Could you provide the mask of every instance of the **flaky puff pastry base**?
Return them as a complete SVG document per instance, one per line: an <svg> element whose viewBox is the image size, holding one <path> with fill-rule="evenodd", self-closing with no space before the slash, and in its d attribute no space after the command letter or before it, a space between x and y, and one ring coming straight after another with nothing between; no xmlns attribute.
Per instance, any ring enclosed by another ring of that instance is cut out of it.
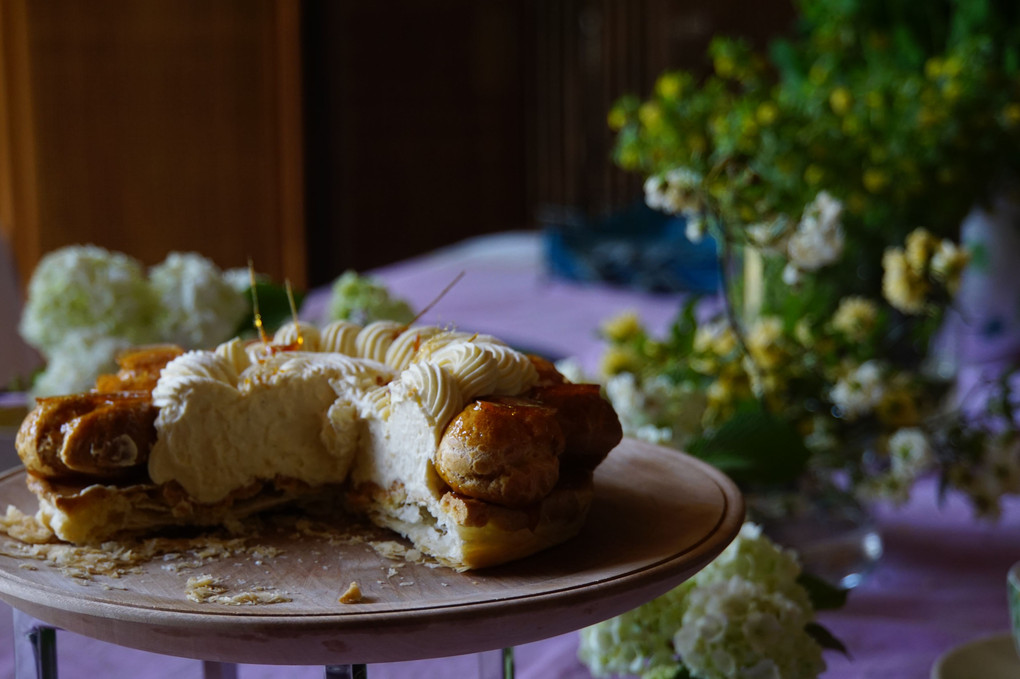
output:
<svg viewBox="0 0 1020 679"><path fill-rule="evenodd" d="M594 494L593 475L587 471L561 477L554 489L542 500L526 508L507 508L446 490L440 498L437 511L434 504L431 512L421 505L407 502L401 487L382 489L372 484L363 484L349 493L348 500L351 511L368 516L373 523L393 530L409 538L414 545L446 566L462 571L495 566L526 557L567 541L578 534L584 526Z"/></svg>
<svg viewBox="0 0 1020 679"><path fill-rule="evenodd" d="M56 482L28 474L27 487L39 500L37 518L61 540L80 545L97 544L116 538L147 534L169 528L204 527L209 528L222 526L271 509L284 506L315 496L328 496L341 492L337 487L310 488L299 482L282 482L278 484L266 484L240 491L223 502L211 505L196 504L188 500L178 488L145 483L126 485L112 485L100 483L82 484Z"/></svg>

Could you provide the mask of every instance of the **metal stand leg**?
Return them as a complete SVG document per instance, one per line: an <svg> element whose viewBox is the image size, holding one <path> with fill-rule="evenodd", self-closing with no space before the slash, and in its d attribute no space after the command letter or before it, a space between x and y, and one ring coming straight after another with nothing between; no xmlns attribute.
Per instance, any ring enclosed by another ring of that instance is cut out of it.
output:
<svg viewBox="0 0 1020 679"><path fill-rule="evenodd" d="M367 679L367 666L363 664L356 664L354 665L329 665L325 666L325 679Z"/></svg>
<svg viewBox="0 0 1020 679"><path fill-rule="evenodd" d="M478 654L479 662L479 679L514 679L515 670L514 663L514 651L512 647L498 650L483 652Z"/></svg>
<svg viewBox="0 0 1020 679"><path fill-rule="evenodd" d="M17 609L13 609L15 669L15 679L57 679L56 629L41 622Z"/></svg>
<svg viewBox="0 0 1020 679"><path fill-rule="evenodd" d="M202 661L203 679L237 679L238 674L236 665L232 663L225 663L210 661Z"/></svg>

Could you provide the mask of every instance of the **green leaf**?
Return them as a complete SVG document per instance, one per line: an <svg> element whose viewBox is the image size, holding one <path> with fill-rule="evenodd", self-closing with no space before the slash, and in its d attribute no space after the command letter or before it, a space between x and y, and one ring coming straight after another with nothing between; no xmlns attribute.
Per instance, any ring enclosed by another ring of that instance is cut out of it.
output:
<svg viewBox="0 0 1020 679"><path fill-rule="evenodd" d="M833 650L838 651L849 659L851 656L845 645L827 629L818 623L810 622L805 627L805 632L810 636L825 650Z"/></svg>
<svg viewBox="0 0 1020 679"><path fill-rule="evenodd" d="M836 586L811 573L802 572L797 581L807 592L813 607L816 611L823 610L833 610L838 609L845 605L848 597L848 590Z"/></svg>
<svg viewBox="0 0 1020 679"><path fill-rule="evenodd" d="M693 442L688 448L689 453L717 467L742 488L781 485L792 482L803 472L810 454L801 437L792 425L764 411L758 406L749 406L739 411L718 429L708 435Z"/></svg>
<svg viewBox="0 0 1020 679"><path fill-rule="evenodd" d="M256 283L254 291L258 301L259 312L262 320L263 326L267 333L272 333L281 326L293 319L293 315L287 294L286 287L278 284L260 281ZM239 325L236 334L240 335L249 333L255 329L254 306ZM294 290L293 294L295 306L299 309L305 294Z"/></svg>

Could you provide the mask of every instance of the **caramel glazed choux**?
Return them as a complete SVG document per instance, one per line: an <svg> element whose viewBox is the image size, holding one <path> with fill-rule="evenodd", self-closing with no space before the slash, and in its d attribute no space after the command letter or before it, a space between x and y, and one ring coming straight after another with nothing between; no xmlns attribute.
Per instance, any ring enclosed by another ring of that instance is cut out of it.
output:
<svg viewBox="0 0 1020 679"><path fill-rule="evenodd" d="M573 537L582 527L592 495L592 472L623 437L619 420L597 385L569 383L548 360L520 353L494 337L381 321L363 327L340 320L321 329L308 323L287 324L269 342L232 340L210 351L185 351L173 346L143 347L120 356L118 373L102 376L88 393L39 399L17 433L16 448L28 471L28 485L40 502L37 517L64 541L94 544L120 534L146 532L174 525L214 525L301 498L340 494L348 508L408 538L416 548L457 569L480 568L520 558Z"/></svg>

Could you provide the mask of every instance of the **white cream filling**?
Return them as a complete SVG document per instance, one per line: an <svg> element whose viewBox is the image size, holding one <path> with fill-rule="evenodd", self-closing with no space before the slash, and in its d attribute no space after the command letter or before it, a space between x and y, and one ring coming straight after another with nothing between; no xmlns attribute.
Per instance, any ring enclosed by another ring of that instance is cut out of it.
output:
<svg viewBox="0 0 1020 679"><path fill-rule="evenodd" d="M285 351L273 354L270 347L231 341L212 352L188 352L167 365L152 396L160 411L156 423L159 436L150 456L149 473L155 483L177 482L199 503L215 503L252 484L281 477L297 479L313 485L351 480L355 485L370 482L386 490L398 484L404 488L403 504L390 517L408 537L441 547L452 539L439 506L441 485L433 467L434 453L448 422L479 394L522 394L538 380L530 360L492 337L442 331L436 328L406 328L385 321L360 328L344 322L332 324L317 335L303 332L327 352ZM278 331L277 338L292 345L297 327ZM354 350L352 355L335 351L340 347Z"/></svg>

